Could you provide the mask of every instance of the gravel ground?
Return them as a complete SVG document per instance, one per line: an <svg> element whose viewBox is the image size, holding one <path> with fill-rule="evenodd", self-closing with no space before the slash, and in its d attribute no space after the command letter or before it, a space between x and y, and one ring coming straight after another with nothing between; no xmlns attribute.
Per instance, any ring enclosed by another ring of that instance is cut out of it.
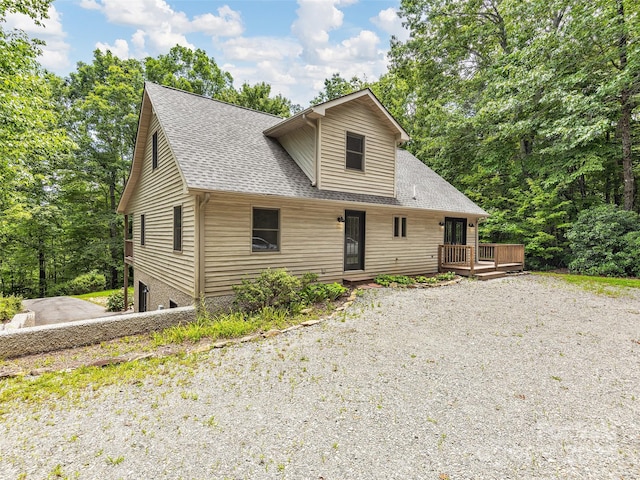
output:
<svg viewBox="0 0 640 480"><path fill-rule="evenodd" d="M631 291L617 298L588 293L547 277L520 276L485 282L464 281L451 287L421 290L369 290L347 312L319 325L272 338L201 354L194 368L173 361L164 373L136 385L127 384L87 393L81 406L64 401L33 408L19 408L0 423L0 478L40 478L55 474L84 479L138 478L171 479L485 479L569 478L574 479L640 479L640 293Z"/></svg>

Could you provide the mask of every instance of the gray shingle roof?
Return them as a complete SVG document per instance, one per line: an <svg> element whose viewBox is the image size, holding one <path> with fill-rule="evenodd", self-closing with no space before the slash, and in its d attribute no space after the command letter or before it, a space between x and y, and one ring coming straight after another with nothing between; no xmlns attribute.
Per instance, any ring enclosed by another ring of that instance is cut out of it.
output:
<svg viewBox="0 0 640 480"><path fill-rule="evenodd" d="M223 191L325 200L335 200L436 210L445 212L486 215L483 210L408 152L399 149L397 157L397 198L322 190L313 187L306 176L277 140L265 136L262 132L284 120L278 117L147 82L146 90L189 189L212 191Z"/></svg>

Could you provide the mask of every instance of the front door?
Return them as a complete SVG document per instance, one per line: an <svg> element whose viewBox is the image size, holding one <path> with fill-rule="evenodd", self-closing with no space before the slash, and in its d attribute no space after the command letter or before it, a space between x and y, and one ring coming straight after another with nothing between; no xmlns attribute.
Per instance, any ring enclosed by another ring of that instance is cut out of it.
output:
<svg viewBox="0 0 640 480"><path fill-rule="evenodd" d="M147 296L149 291L147 286L144 283L140 282L138 284L138 312L147 312Z"/></svg>
<svg viewBox="0 0 640 480"><path fill-rule="evenodd" d="M364 270L365 233L365 212L361 211L356 211L346 210L345 213L344 266L344 270Z"/></svg>
<svg viewBox="0 0 640 480"><path fill-rule="evenodd" d="M454 245L466 245L466 240L467 222L466 218L458 218L446 217L445 222L444 243Z"/></svg>

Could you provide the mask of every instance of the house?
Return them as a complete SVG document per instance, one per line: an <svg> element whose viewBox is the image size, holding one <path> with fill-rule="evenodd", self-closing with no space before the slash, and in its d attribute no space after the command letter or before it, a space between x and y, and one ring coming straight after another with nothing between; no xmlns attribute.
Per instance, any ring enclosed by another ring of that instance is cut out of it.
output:
<svg viewBox="0 0 640 480"><path fill-rule="evenodd" d="M134 267L135 311L189 305L204 295L212 305L226 306L233 297L232 286L267 268L285 268L294 274L317 273L321 281L338 281L371 278L378 274L424 274L437 272L447 261L469 262L478 247L477 223L488 214L399 145L410 138L368 88L310 108L285 119L147 82L145 86L131 173L117 210L126 217L125 262ZM442 250L441 244L451 245L459 250Z"/></svg>

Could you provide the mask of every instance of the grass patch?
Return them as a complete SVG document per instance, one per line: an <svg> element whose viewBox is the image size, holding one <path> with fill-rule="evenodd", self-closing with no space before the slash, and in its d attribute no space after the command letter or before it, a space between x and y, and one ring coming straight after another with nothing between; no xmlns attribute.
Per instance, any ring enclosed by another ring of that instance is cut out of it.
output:
<svg viewBox="0 0 640 480"><path fill-rule="evenodd" d="M197 342L204 338L214 340L236 338L259 332L263 332L273 329L283 329L300 323L311 318L316 318L319 314L327 312L330 308L322 309L315 309L311 314L293 314L286 310L273 307L266 307L255 313L236 312L219 315L200 314L196 321L188 324L175 326L153 334L153 343L155 347L170 344L179 344L186 341Z"/></svg>
<svg viewBox="0 0 640 480"><path fill-rule="evenodd" d="M19 402L20 404L39 405L44 402L65 399L73 401L80 401L82 392L88 389L95 390L110 385L134 384L142 381L150 375L162 373L162 366L172 357L154 358L101 367L84 367L68 372L58 372L46 373L35 377L21 376L5 379L0 382L0 415L4 415L9 412L8 403Z"/></svg>
<svg viewBox="0 0 640 480"><path fill-rule="evenodd" d="M104 298L108 297L112 294L121 290L122 289L114 289L110 290L106 290L102 291L94 292L78 295L72 295L72 297L91 301L92 298L100 298L104 297ZM135 289L131 286L128 290L130 298L132 298Z"/></svg>
<svg viewBox="0 0 640 480"><path fill-rule="evenodd" d="M565 282L576 286L585 290L593 293L615 297L619 296L624 293L624 289L633 288L640 288L640 279L628 278L606 277L601 277L571 274L562 274L546 272L536 272L536 275L555 278L559 279Z"/></svg>

